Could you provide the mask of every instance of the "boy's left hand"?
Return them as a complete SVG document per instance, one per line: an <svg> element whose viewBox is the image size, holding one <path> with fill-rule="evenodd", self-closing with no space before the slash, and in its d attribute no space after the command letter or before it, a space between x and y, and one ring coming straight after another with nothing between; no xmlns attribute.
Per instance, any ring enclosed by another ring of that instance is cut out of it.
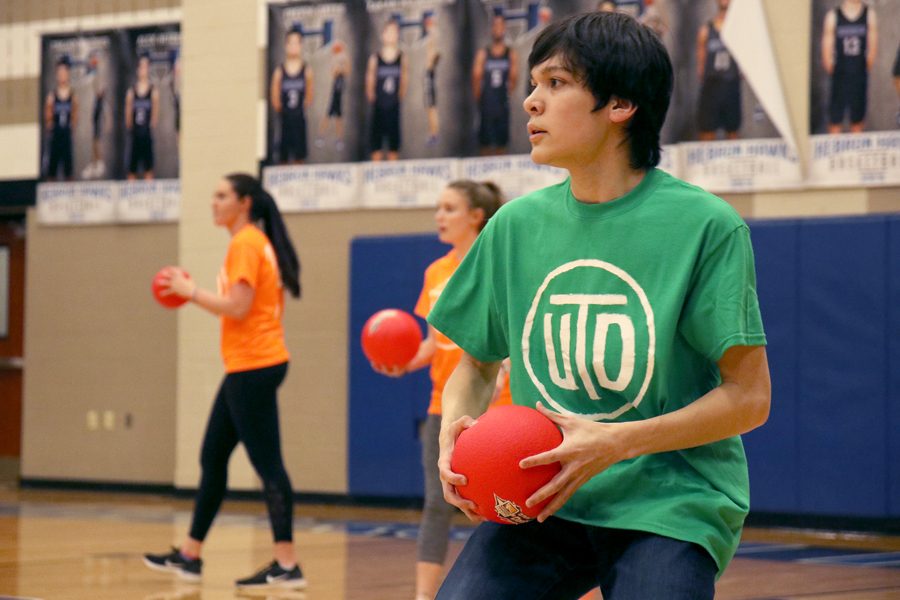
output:
<svg viewBox="0 0 900 600"><path fill-rule="evenodd" d="M616 424L594 422L574 416L561 414L551 411L539 402L536 407L539 412L546 416L559 427L563 435L563 441L554 449L524 459L519 463L522 469L557 462L561 463L561 470L553 479L533 494L526 502L527 507L533 506L552 496L555 496L537 517L538 522L543 522L565 504L575 491L592 477L625 458L625 450L618 434L620 426Z"/></svg>

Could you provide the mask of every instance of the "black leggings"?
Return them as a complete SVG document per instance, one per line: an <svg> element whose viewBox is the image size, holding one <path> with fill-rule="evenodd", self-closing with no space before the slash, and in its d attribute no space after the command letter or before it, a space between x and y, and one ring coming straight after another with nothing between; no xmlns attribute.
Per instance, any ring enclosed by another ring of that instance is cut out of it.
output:
<svg viewBox="0 0 900 600"><path fill-rule="evenodd" d="M284 466L281 454L276 391L286 376L288 363L275 366L227 374L222 383L210 415L201 451L202 472L199 490L196 497L190 537L199 541L204 540L226 493L229 458L238 442L243 443L253 466L263 483L263 493L267 506L275 542L292 542L293 495L290 481Z"/></svg>

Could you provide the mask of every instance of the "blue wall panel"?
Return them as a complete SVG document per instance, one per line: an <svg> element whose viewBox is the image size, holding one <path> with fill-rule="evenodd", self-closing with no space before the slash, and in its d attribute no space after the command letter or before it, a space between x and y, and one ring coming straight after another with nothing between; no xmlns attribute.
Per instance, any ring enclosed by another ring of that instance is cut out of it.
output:
<svg viewBox="0 0 900 600"><path fill-rule="evenodd" d="M423 495L423 480L420 461L421 447L418 437L418 425L425 417L431 388L427 368L397 380L374 373L361 350L360 335L365 321L374 313L384 308L397 308L412 312L421 290L425 269L433 261L447 252L449 247L439 243L435 235L413 235L372 238L358 238L351 242L349 356L349 492L353 495L407 497ZM420 320L424 337L426 324Z"/></svg>
<svg viewBox="0 0 900 600"><path fill-rule="evenodd" d="M797 318L798 238L796 221L750 222L757 268L757 288L768 342L767 351L772 381L772 404L769 421L766 425L744 436L751 484L751 510L773 512L792 512L798 504L797 457Z"/></svg>
<svg viewBox="0 0 900 600"><path fill-rule="evenodd" d="M890 217L888 224L887 254L888 258L887 272L888 300L888 326L887 331L888 349L887 353L888 389L887 399L888 416L885 422L885 433L889 444L887 461L889 493L888 506L889 516L900 517L900 217Z"/></svg>
<svg viewBox="0 0 900 600"><path fill-rule="evenodd" d="M887 442L885 434L886 406L886 239L887 225L883 218L807 220L800 224L798 418L800 513L878 517L886 516L886 462Z"/></svg>

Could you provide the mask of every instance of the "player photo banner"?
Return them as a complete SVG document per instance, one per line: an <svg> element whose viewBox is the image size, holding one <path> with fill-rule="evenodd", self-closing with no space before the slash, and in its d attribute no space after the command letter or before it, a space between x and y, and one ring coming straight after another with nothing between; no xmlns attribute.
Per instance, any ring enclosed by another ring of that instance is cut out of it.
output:
<svg viewBox="0 0 900 600"><path fill-rule="evenodd" d="M813 187L897 185L900 181L900 0L813 0L812 19L810 109L811 155L809 186Z"/></svg>
<svg viewBox="0 0 900 600"><path fill-rule="evenodd" d="M680 145L683 169L682 175L685 180L715 193L761 190L772 190L803 187L802 172L798 158L786 142L780 139L752 140L687 143Z"/></svg>
<svg viewBox="0 0 900 600"><path fill-rule="evenodd" d="M382 162L366 163L360 166L361 185L360 190L361 205L365 208L433 208L440 193L447 184L459 177L459 161L451 159L433 159L429 160L409 160L394 162Z"/></svg>
<svg viewBox="0 0 900 600"><path fill-rule="evenodd" d="M299 212L354 209L359 206L360 187L359 166L354 164L339 164L335 165L324 165L268 167L263 170L263 184L273 195L280 209L284 212Z"/></svg>
<svg viewBox="0 0 900 600"><path fill-rule="evenodd" d="M564 170L549 166L535 164L528 155L484 157L466 159L460 160L462 178L483 181L487 180L492 181L500 187L506 199L510 200L548 186L556 184L564 180L568 176Z"/></svg>
<svg viewBox="0 0 900 600"><path fill-rule="evenodd" d="M113 126L122 112L121 104L116 100L116 90L121 57L119 41L114 32L97 32L73 36L44 36L42 40L41 104L39 109L41 138L41 146L39 173L44 180L72 181L80 179L108 178L121 168L117 136Z"/></svg>
<svg viewBox="0 0 900 600"><path fill-rule="evenodd" d="M306 163L334 163L361 160L361 123L364 110L363 81L365 68L363 43L366 35L367 20L364 5L357 3L304 1L269 5L266 103L267 107L266 162L272 165L284 165Z"/></svg>
<svg viewBox="0 0 900 600"><path fill-rule="evenodd" d="M366 103L363 127L363 155L373 160L416 159L458 156L464 154L469 132L460 125L470 119L471 108L466 60L470 50L468 46L466 6L464 0L367 0L365 4L368 17L368 37L363 75L365 79L364 96Z"/></svg>
<svg viewBox="0 0 900 600"><path fill-rule="evenodd" d="M121 32L127 36L127 51L123 59L126 69L122 77L125 84L124 96L125 154L126 158L125 171L128 179L176 179L179 174L180 96L180 33L178 25L135 28Z"/></svg>
<svg viewBox="0 0 900 600"><path fill-rule="evenodd" d="M39 223L49 225L108 224L116 222L118 190L115 184L107 182L77 182L73 183L42 183L37 186L37 214Z"/></svg>
<svg viewBox="0 0 900 600"><path fill-rule="evenodd" d="M178 150L180 69L179 64L180 33L178 24L135 28L49 35L42 37L42 60L40 120L41 143L40 168L41 178L46 181L146 179L176 179L178 175Z"/></svg>
<svg viewBox="0 0 900 600"><path fill-rule="evenodd" d="M463 84L471 89L474 112L468 124L470 141L467 154L476 155L526 154L531 150L527 129L528 116L523 109L523 102L531 92L527 58L538 35L553 19L578 11L578 7L571 2L528 0L475 0L470 3L471 10L470 25L466 32L474 54L467 79ZM595 10L595 4L586 10Z"/></svg>
<svg viewBox="0 0 900 600"><path fill-rule="evenodd" d="M857 134L827 135L812 136L812 153L809 183L810 187L878 186L900 185L900 131Z"/></svg>

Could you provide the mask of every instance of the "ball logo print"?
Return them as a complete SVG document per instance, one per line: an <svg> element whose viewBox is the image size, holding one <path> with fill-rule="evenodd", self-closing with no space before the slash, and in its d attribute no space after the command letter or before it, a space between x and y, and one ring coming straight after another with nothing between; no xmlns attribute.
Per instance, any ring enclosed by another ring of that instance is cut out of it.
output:
<svg viewBox="0 0 900 600"><path fill-rule="evenodd" d="M610 263L594 259L582 259L563 264L547 275L534 297L523 328L522 353L526 372L544 400L558 411L597 420L612 419L639 405L652 379L654 365L656 332L652 307L643 288L624 270Z"/></svg>
<svg viewBox="0 0 900 600"><path fill-rule="evenodd" d="M525 514L519 505L512 501L502 498L495 493L494 498L495 502L494 507L497 516L514 524L524 524L534 519Z"/></svg>

